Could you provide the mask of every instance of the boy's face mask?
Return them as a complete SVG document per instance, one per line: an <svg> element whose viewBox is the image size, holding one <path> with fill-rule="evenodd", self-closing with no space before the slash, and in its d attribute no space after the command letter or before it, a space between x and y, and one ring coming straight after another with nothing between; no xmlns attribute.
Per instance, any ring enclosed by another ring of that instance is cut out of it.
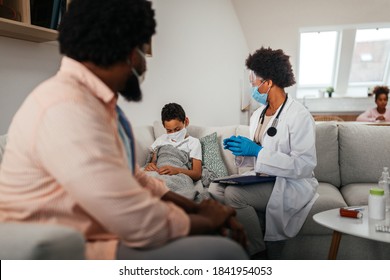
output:
<svg viewBox="0 0 390 280"><path fill-rule="evenodd" d="M171 141L176 142L180 142L184 140L187 133L187 131L185 127L179 131L172 133L167 134L167 136Z"/></svg>

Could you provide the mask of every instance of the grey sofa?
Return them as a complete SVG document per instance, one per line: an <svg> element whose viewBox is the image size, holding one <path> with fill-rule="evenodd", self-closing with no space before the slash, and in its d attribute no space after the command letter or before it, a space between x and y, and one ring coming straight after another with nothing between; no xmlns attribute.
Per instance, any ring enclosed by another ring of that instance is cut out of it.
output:
<svg viewBox="0 0 390 280"><path fill-rule="evenodd" d="M316 213L330 209L346 206L368 205L369 188L376 186L384 166L390 166L390 126L382 126L361 124L350 122L341 123L329 122L317 123L316 133L317 166L314 171L319 183L318 193L320 194L299 234L294 238L287 241L282 249L281 258L286 259L322 259L327 257L330 244L332 231L317 224L312 217ZM343 234L338 253L338 259L390 259L390 244L360 238Z"/></svg>
<svg viewBox="0 0 390 280"><path fill-rule="evenodd" d="M84 259L84 239L81 233L71 228L59 225L46 225L31 223L5 223L0 222L0 260L19 260L38 259L53 260ZM0 168L6 142L6 135L0 136Z"/></svg>
<svg viewBox="0 0 390 280"><path fill-rule="evenodd" d="M381 173L383 166L390 166L390 126L373 126L351 123L326 122L317 124L316 129L317 166L314 173L320 184L318 191L320 196L314 205L305 223L297 236L284 242L269 244L269 254L272 259L327 259L332 235L332 231L314 222L312 216L319 212L348 205L367 205L369 188L376 185ZM58 259L63 258L83 258L83 239L80 234L71 229L54 226L46 227L42 225L0 223L0 259L26 259L35 258ZM390 259L390 244L382 243L351 236L343 235L339 248L338 259ZM248 125L211 127L190 125L187 130L194 137L201 138L216 132L217 136L216 141L222 161L229 174L236 174L241 171L234 166L234 158L231 153L222 149L221 140L234 134L249 135ZM152 125L133 128L136 139L136 153L138 165L144 166L148 155L148 149L155 139L165 132L160 122L156 122ZM50 253L44 252L45 248L49 248ZM1 162L1 143L0 145L0 164Z"/></svg>
<svg viewBox="0 0 390 280"><path fill-rule="evenodd" d="M269 244L269 254L272 259L327 259L332 236L332 231L314 222L312 215L327 210L346 206L367 205L368 201L369 188L376 185L384 166L390 167L390 126L373 126L349 122L342 123L330 122L323 122L316 125L316 134L317 166L314 171L319 183L318 193L320 194L311 211L308 218L297 236L284 242ZM347 235L342 236L337 259L390 259L390 244L377 242ZM222 159L225 164L229 174L236 174L241 171L234 166L234 158L230 152L222 149L221 143L223 138L229 137L234 134L248 136L250 128L242 125L236 126L206 127L189 125L188 130L193 137L201 138L216 131L220 151ZM154 140L164 132L160 122L157 121L152 125L134 128L137 141L137 162L143 167L147 156L148 148Z"/></svg>

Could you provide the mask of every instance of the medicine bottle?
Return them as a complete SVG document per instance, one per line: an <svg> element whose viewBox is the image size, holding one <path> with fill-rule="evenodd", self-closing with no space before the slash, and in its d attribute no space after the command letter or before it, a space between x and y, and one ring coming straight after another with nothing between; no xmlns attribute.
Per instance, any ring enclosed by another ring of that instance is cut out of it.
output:
<svg viewBox="0 0 390 280"><path fill-rule="evenodd" d="M384 190L379 188L371 188L370 191L368 202L369 219L370 218L380 220L381 220L385 219L385 201Z"/></svg>
<svg viewBox="0 0 390 280"><path fill-rule="evenodd" d="M390 178L388 170L388 167L383 167L382 175L381 176L378 181L378 187L384 190L385 203L385 207L386 211L389 211L390 209L390 194L389 190Z"/></svg>

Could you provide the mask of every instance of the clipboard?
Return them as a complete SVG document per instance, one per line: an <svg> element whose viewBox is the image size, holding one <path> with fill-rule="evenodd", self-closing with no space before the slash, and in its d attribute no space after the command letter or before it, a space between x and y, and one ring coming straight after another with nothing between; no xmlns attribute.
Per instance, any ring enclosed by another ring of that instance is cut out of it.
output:
<svg viewBox="0 0 390 280"><path fill-rule="evenodd" d="M214 180L213 181L213 182L222 184L231 185L246 185L262 183L269 182L273 182L276 180L276 176L268 176L248 175L243 175L245 176L232 177L228 177L218 178Z"/></svg>

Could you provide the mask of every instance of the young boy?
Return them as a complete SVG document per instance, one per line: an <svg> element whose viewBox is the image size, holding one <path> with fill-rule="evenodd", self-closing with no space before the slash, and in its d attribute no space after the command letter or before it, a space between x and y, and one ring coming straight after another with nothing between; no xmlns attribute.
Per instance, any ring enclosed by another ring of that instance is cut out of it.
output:
<svg viewBox="0 0 390 280"><path fill-rule="evenodd" d="M202 154L201 145L199 139L193 137L188 135L186 128L189 124L189 120L185 113L184 109L179 104L173 103L168 103L163 108L161 114L162 123L167 133L157 138L151 146L152 154L151 161L145 166L145 171L154 171L161 175L172 175L183 174L189 176L194 181L200 180L202 173ZM189 154L190 164L186 166L180 166L180 164L170 165L158 165L158 149L166 145L170 145L184 152Z"/></svg>

